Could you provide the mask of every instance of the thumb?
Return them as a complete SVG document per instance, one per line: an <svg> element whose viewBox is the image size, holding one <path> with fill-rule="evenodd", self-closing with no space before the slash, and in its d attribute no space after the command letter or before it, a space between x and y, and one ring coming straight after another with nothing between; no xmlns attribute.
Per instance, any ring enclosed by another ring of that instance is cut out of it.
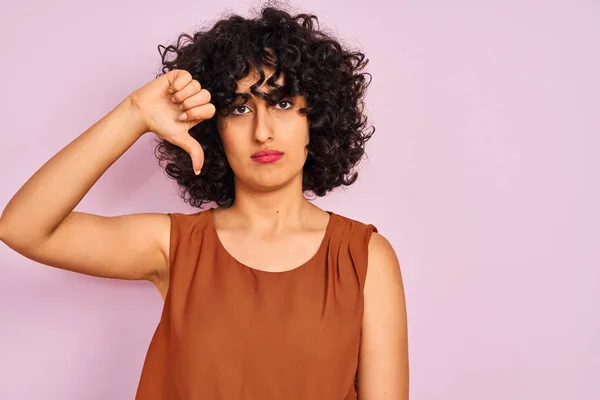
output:
<svg viewBox="0 0 600 400"><path fill-rule="evenodd" d="M199 142L189 134L185 134L182 138L181 143L176 144L189 154L191 158L195 174L198 175L203 167L204 159L204 153L202 148Z"/></svg>

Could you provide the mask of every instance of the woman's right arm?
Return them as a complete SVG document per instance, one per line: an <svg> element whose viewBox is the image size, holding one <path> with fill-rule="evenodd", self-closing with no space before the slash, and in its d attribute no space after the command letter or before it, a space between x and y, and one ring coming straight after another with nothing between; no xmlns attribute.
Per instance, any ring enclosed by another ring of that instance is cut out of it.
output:
<svg viewBox="0 0 600 400"><path fill-rule="evenodd" d="M128 98L46 162L21 188L8 203L0 218L0 239L13 249L28 258L47 265L96 276L129 279L155 279L166 269L169 231L169 215L143 214L107 217L72 211L103 173L144 134L142 122L137 117Z"/></svg>
<svg viewBox="0 0 600 400"><path fill-rule="evenodd" d="M168 269L170 218L165 214L136 214L108 217L72 211L106 170L146 132L151 131L189 152L196 169L201 168L203 157L201 147L187 132L192 126L214 115L214 106L208 103L211 95L201 92L199 84L186 71L172 71L135 92L50 159L24 184L8 203L0 217L0 240L24 256L41 263L55 267L95 276L124 279L146 279L155 283L163 295ZM176 119L183 109L198 119L180 122ZM177 101L172 100L168 88L174 89Z"/></svg>

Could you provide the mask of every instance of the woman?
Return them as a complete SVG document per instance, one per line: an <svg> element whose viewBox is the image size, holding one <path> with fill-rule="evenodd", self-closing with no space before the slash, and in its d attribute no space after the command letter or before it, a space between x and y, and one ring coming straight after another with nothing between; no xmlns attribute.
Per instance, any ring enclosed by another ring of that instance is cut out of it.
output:
<svg viewBox="0 0 600 400"><path fill-rule="evenodd" d="M366 87L363 53L349 51L313 26L315 15L295 15L267 6L256 20L234 15L220 21L208 31L181 36L179 41L162 52L163 74L130 94L126 99L42 166L11 199L0 218L0 239L17 252L40 263L93 276L124 279L147 279L156 285L166 304L148 351L137 392L137 399L371 399L408 399L408 363L405 301L398 260L390 244L374 227L318 208L305 197L308 192L320 197L338 186L352 184L357 176L352 171L364 153L364 145L374 131L368 131L361 105ZM115 161L148 131L158 135L157 157L182 189L182 198L196 208L213 201L219 207L190 214L140 214L106 217L72 211L92 186Z"/></svg>

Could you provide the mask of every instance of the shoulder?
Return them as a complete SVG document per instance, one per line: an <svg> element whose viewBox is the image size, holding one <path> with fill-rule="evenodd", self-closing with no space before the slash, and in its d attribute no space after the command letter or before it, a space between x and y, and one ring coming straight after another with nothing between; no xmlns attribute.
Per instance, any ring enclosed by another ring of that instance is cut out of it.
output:
<svg viewBox="0 0 600 400"><path fill-rule="evenodd" d="M367 264L367 259L372 251L379 252L381 245L380 241L385 238L378 233L378 229L375 225L357 220L340 214L332 213L332 217L335 217L337 235L340 237L342 242L346 242L350 246L350 250L354 258L362 264Z"/></svg>
<svg viewBox="0 0 600 400"><path fill-rule="evenodd" d="M335 214L342 224L348 227L358 228L360 230L368 231L368 249L370 253L389 256L392 252L395 257L395 255L393 248L387 238L378 232L378 230L376 226L370 223L365 222L342 215L338 214Z"/></svg>
<svg viewBox="0 0 600 400"><path fill-rule="evenodd" d="M401 279L400 272L400 264L396 253L391 243L385 236L380 233L375 225L337 214L338 219L346 226L346 230L350 232L353 237L352 241L360 248L368 267L366 281L371 283L365 287L365 291L374 290L378 290L373 288L385 283L385 281L398 283Z"/></svg>
<svg viewBox="0 0 600 400"><path fill-rule="evenodd" d="M377 261L399 265L396 253L394 249L389 241L386 237L381 234L377 232L373 232L370 238L368 247L370 260Z"/></svg>
<svg viewBox="0 0 600 400"><path fill-rule="evenodd" d="M341 223L351 228L352 236L359 240L353 240L359 245L364 258L368 266L366 273L365 294L368 297L375 297L380 296L384 288L396 292L403 292L403 287L400 264L397 254L389 240L383 235L379 233L375 225L337 214L336 214Z"/></svg>
<svg viewBox="0 0 600 400"><path fill-rule="evenodd" d="M166 214L169 218L170 226L170 231L172 235L182 230L196 229L196 228L205 226L209 222L209 218L211 218L211 209L206 209L195 212L189 213L173 212Z"/></svg>
<svg viewBox="0 0 600 400"><path fill-rule="evenodd" d="M189 242L186 238L196 234L198 230L207 225L207 219L210 215L210 209L190 213L172 212L161 214L156 214L158 223L160 223L160 233L159 243L161 251L166 261L165 266L160 273L155 283L164 299L168 290L170 279L172 265L176 256L176 248L186 248L179 243L185 243Z"/></svg>
<svg viewBox="0 0 600 400"><path fill-rule="evenodd" d="M355 230L366 232L370 236L372 232L379 232L376 226L372 224L368 223L355 219L336 213L332 213L332 217L334 217L338 220L338 224L344 226L344 227L353 231L357 231Z"/></svg>
<svg viewBox="0 0 600 400"><path fill-rule="evenodd" d="M171 218L171 220L175 219L188 220L195 219L199 217L207 216L211 211L211 209L203 209L205 210L201 210L189 213L175 212L170 212L166 214L167 216Z"/></svg>
<svg viewBox="0 0 600 400"><path fill-rule="evenodd" d="M210 209L189 213L173 212L162 214L162 234L161 246L164 253L168 258L174 246L180 239L195 233L206 226L210 215Z"/></svg>
<svg viewBox="0 0 600 400"><path fill-rule="evenodd" d="M374 232L370 237L368 245L368 259L367 282L371 281L366 290L380 284L399 283L401 282L400 263L397 254L392 245L386 237L380 233ZM375 286L372 282L376 282Z"/></svg>
<svg viewBox="0 0 600 400"><path fill-rule="evenodd" d="M364 289L364 311L362 324L361 347L359 363L359 397L378 398L389 396L399 399L408 399L408 361L407 318L406 303L404 287L400 266L396 253L387 238L380 234L374 233L369 240L368 265L366 281Z"/></svg>

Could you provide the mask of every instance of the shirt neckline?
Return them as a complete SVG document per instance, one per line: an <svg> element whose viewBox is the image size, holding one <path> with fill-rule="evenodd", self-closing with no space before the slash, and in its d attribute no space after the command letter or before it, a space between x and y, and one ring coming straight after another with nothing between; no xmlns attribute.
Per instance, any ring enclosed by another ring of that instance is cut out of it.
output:
<svg viewBox="0 0 600 400"><path fill-rule="evenodd" d="M299 270L314 262L327 247L334 222L336 214L330 211L326 211L330 216L325 231L324 235L318 248L311 258L305 262L291 269L282 271L270 271L258 269L247 265L236 259L224 246L220 239L214 223L213 214L214 209L212 208L208 210L207 215L209 228L211 232L215 237L217 245L219 250L226 254L228 258L238 265L252 272L257 274L277 276L278 275L289 274Z"/></svg>

